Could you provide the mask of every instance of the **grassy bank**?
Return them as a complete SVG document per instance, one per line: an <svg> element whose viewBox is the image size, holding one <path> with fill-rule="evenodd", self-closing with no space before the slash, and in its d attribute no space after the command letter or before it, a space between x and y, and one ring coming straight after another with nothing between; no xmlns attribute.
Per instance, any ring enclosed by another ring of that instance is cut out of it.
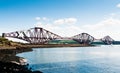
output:
<svg viewBox="0 0 120 73"><path fill-rule="evenodd" d="M7 39L3 37L0 37L0 49L16 49L17 46L21 46L21 43L14 42Z"/></svg>

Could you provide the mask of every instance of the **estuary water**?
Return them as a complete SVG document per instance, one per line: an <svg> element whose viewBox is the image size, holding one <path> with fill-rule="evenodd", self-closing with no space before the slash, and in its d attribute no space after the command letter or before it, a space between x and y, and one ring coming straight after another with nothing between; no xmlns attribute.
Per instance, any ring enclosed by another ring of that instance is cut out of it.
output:
<svg viewBox="0 0 120 73"><path fill-rule="evenodd" d="M44 73L120 73L120 45L102 45L103 46L89 47L68 47L52 48L33 48L33 51L29 52L26 52L22 53L16 55L22 57L23 57L27 59L29 64L33 71L35 70L39 70L43 72Z"/></svg>

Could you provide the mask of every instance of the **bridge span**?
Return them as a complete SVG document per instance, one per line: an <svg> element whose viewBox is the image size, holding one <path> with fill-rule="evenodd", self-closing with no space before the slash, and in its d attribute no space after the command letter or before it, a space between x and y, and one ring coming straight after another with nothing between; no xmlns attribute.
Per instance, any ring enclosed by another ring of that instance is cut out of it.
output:
<svg viewBox="0 0 120 73"><path fill-rule="evenodd" d="M36 28L31 28L27 30L22 31L18 31L7 33L3 33L2 36L5 37L9 37L21 39L26 41L30 43L39 44L47 44L48 42L48 41L57 39L61 39L62 37L58 35L47 30L40 27L34 27Z"/></svg>

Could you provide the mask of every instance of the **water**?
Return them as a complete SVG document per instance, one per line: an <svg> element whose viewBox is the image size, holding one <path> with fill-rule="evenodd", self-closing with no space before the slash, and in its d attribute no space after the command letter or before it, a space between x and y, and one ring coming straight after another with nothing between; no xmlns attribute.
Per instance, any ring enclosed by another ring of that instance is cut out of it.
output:
<svg viewBox="0 0 120 73"><path fill-rule="evenodd" d="M102 45L104 46L92 47L70 47L54 48L41 48L35 49L37 48L33 48L33 51L24 53L17 54L17 56L23 57L27 59L29 64L30 64L30 67L32 67L32 70L39 70L43 72L44 73L120 73L120 46L118 45L110 46L106 46Z"/></svg>

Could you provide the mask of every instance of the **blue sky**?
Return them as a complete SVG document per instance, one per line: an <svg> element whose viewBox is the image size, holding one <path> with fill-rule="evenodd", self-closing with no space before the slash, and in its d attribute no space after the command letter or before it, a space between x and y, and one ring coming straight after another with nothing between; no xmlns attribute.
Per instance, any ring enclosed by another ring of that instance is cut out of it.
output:
<svg viewBox="0 0 120 73"><path fill-rule="evenodd" d="M96 38L100 38L106 36L104 35L109 35L113 38L119 40L120 40L119 30L120 24L120 0L0 0L0 33L7 32L9 32L19 30L28 29L33 27L38 26L42 27L46 29L62 36L71 36L84 32L86 32L92 35Z"/></svg>

